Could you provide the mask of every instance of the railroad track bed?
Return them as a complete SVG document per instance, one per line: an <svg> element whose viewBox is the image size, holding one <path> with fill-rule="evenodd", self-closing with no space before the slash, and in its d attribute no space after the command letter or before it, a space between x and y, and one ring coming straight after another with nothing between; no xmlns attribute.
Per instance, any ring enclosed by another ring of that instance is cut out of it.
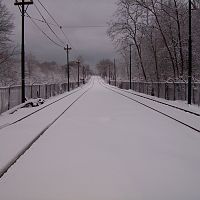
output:
<svg viewBox="0 0 200 200"><path fill-rule="evenodd" d="M72 95L82 89L83 85L82 87L77 88L74 90L57 96L49 98L50 99L45 100L45 103L40 105L40 106L35 107L21 108L20 109L20 105L10 110L5 112L0 115L0 130L3 129L3 128L22 120L40 111L41 110L45 109L46 107L51 106L55 103L56 103L71 95ZM19 106L19 110L18 108Z"/></svg>
<svg viewBox="0 0 200 200"><path fill-rule="evenodd" d="M174 101L172 100L168 100L154 96L152 96L142 93L136 92L132 90L129 90L123 89L110 85L110 87L120 89L118 90L123 91L127 93L131 94L135 96L141 97L141 98L150 100L161 104L164 105L178 109L183 110L187 112L193 113L199 116L200 116L200 111L199 106L195 105L188 105L187 101L178 100Z"/></svg>
<svg viewBox="0 0 200 200"><path fill-rule="evenodd" d="M200 133L200 115L198 112L194 112L189 110L183 109L179 107L168 104L161 101L155 100L147 97L147 98L129 91L122 90L118 88L111 86L108 85L103 82L101 82L102 86L103 86L112 91L128 99L140 104L140 105L144 106L148 109L151 109L152 111L165 116L166 117L176 121L184 126L189 127L187 128L193 129L196 133Z"/></svg>
<svg viewBox="0 0 200 200"><path fill-rule="evenodd" d="M94 197L110 198L114 193L116 199L130 193L132 199L149 199L149 197L158 200L162 199L167 196L171 199L200 199L200 195L198 187L200 184L200 176L199 172L200 164L200 135L193 130L162 114L147 107L140 102L133 101L133 97L129 97L125 94L118 91L107 85L102 86L95 77L93 88L89 92L77 94L76 98L71 96L71 103L63 102L68 110L62 110L57 117L53 116L55 123L52 122L41 130L39 135L32 137L32 140L27 140L15 153L19 154L8 162L6 167L15 162L19 155L19 159L0 180L0 199L8 200L17 198L21 200L31 199L57 199L58 196L64 199L78 199ZM13 127L23 130L24 122L28 123L27 119L1 130L7 130ZM57 110L61 102L52 106ZM40 120L43 121L43 116L41 113ZM14 151L10 146L9 151ZM32 118L38 114L33 114ZM102 197L102 193L107 195ZM10 143L8 139L7 146Z"/></svg>
<svg viewBox="0 0 200 200"><path fill-rule="evenodd" d="M15 121L16 123L3 127L0 131L0 178L6 173L8 169L14 165L17 160L47 131L56 121L66 113L68 109L72 107L76 102L90 90L93 85L92 81L84 87L80 89L75 92L71 93L71 95L66 95L61 98L58 98L57 101L53 100L49 106L43 107L38 112L34 112L30 115L26 115L24 118L20 118L19 121Z"/></svg>
<svg viewBox="0 0 200 200"><path fill-rule="evenodd" d="M124 91L140 97L143 98L149 99L156 102L176 108L184 110L190 112L195 113L200 116L200 107L196 105L188 105L187 101L179 100L168 100L154 96L152 96L145 94L133 91L134 90L129 90L121 89Z"/></svg>

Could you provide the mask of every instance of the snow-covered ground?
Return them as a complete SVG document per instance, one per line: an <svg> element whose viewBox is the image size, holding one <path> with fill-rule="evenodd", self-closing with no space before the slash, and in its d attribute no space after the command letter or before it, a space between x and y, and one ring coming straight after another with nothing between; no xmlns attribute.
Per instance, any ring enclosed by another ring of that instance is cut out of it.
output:
<svg viewBox="0 0 200 200"><path fill-rule="evenodd" d="M19 105L1 114L0 115L0 127L2 127L6 124L8 124L12 123L17 120L26 116L42 108L47 106L52 103L59 100L60 99L64 98L65 96L70 95L79 90L81 90L79 89L85 86L81 86L80 88L76 88L76 89L54 97L48 98L50 99L45 100L45 103L39 106L33 107L25 107L26 104L30 102L34 102L38 100L34 99L31 99L29 100L25 103Z"/></svg>
<svg viewBox="0 0 200 200"><path fill-rule="evenodd" d="M200 107L197 105L190 105L186 102L188 101L175 100L177 101L168 100L161 98L159 98L155 96L150 96L146 94L141 93L133 91L134 90L128 90L128 92L130 92L134 94L138 94L138 95L150 98L156 100L169 104L174 105L172 106L176 106L183 109L192 111L193 112L199 113L200 115ZM122 90L125 91L127 90Z"/></svg>
<svg viewBox="0 0 200 200"><path fill-rule="evenodd" d="M63 110L69 106L74 100L88 88L88 86L77 92L57 102L56 105L47 107L24 120L14 125L12 125L1 130L0 131L0 169L1 169L23 148L34 138L50 123L63 112ZM3 115L3 121L6 121L6 116L9 122L13 122L13 120L17 120L17 117L21 118L22 117L28 114L29 114L37 109L39 109L39 107L37 108L24 108L20 110L19 109L16 113L9 115ZM60 96L50 100L49 99L48 103L53 102L59 98L61 98L61 96ZM44 106L46 105L41 105Z"/></svg>
<svg viewBox="0 0 200 200"><path fill-rule="evenodd" d="M97 78L93 78L94 86L77 102L34 144L0 180L0 199L5 200L74 200L168 200L200 200L200 135L188 128L143 106L104 88L99 82ZM34 135L38 133L57 115L85 90L92 84L88 84L84 89L69 97L39 112L27 119L7 128L0 130L0 168L4 166ZM159 105L159 109L168 112L167 108ZM181 113L180 119L189 116L185 113ZM193 124L198 124L199 119L195 117ZM174 112L169 109L170 114ZM153 102L151 106L156 106Z"/></svg>
<svg viewBox="0 0 200 200"><path fill-rule="evenodd" d="M200 109L196 106L190 105L186 105L185 103L178 101L169 101L155 97L150 97L150 96L135 92L131 90L123 90L112 86L108 86L113 90L118 92L128 97L146 105L148 105L154 109L155 109L172 117L179 120L184 123L188 124L196 129L200 130L200 117L192 114L188 112L186 112L182 110L174 109L174 108L167 105L164 105L157 102L151 101L150 99L157 100L157 101L169 104L170 105L175 106L179 108L184 109L187 111L196 112L194 113L200 114ZM147 99L140 97L141 96L148 97L149 99ZM136 96L132 94L140 95L140 96ZM104 84L104 82L100 82L103 84Z"/></svg>

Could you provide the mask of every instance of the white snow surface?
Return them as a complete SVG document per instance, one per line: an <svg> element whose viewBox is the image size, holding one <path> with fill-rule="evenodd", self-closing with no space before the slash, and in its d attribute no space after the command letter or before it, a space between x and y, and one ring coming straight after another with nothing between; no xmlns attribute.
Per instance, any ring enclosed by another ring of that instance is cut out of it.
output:
<svg viewBox="0 0 200 200"><path fill-rule="evenodd" d="M63 94L58 95L54 97L50 97L49 99L45 100L44 104L39 105L41 106L31 107L24 107L27 103L31 102L35 102L39 99L31 99L26 102L15 107L1 114L0 115L0 127L6 124L9 124L27 115L31 114L31 113L36 111L43 107L44 107L49 104L53 103L53 102L58 100L69 94L73 93L83 87L85 86L81 86L80 88L75 88L77 89L70 91L72 92L67 92Z"/></svg>
<svg viewBox="0 0 200 200"><path fill-rule="evenodd" d="M91 89L78 101L53 125L45 133L17 162L0 180L0 200L123 200L200 200L200 135L192 130L174 121L105 88L99 83L97 77L93 77L91 82L78 92L31 116L25 120L4 129L0 130L0 169L37 134L77 98L83 92L92 85ZM159 105L158 108L183 120L187 120L198 128L199 118L190 116L186 113L181 112ZM152 102L147 101L149 105L157 106Z"/></svg>

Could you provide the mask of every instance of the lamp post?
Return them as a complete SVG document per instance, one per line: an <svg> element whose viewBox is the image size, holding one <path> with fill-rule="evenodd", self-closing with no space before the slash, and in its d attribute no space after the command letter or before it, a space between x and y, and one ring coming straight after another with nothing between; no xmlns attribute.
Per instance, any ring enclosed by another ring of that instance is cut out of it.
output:
<svg viewBox="0 0 200 200"><path fill-rule="evenodd" d="M192 90L192 2L193 1L189 0L189 42L188 46L189 44L188 53L188 104L189 104L193 103L191 102Z"/></svg>
<svg viewBox="0 0 200 200"><path fill-rule="evenodd" d="M25 32L24 30L25 26L24 20L25 14L29 5L33 4L33 0L16 0L14 4L14 5L18 6L20 11L22 15L22 34L21 51L21 89L22 87L21 94L21 102L24 103L26 99L25 96L25 44L24 40ZM26 8L24 7L27 6Z"/></svg>
<svg viewBox="0 0 200 200"><path fill-rule="evenodd" d="M64 47L65 52L66 50L67 56L67 72L68 86L68 93L70 90L70 76L69 63L69 50L73 49L70 47L69 46L67 43L67 47Z"/></svg>

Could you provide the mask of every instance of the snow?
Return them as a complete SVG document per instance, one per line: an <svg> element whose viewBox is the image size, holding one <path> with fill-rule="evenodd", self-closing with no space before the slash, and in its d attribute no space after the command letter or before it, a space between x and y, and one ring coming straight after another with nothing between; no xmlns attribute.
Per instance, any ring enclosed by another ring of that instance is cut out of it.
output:
<svg viewBox="0 0 200 200"><path fill-rule="evenodd" d="M200 113L200 109L199 105L189 105L186 101L176 100L177 101L168 100L161 98L159 98L155 96L149 96L149 95L136 92L135 92L131 90L128 91L134 94L137 94L141 96L147 97L152 99L160 101L164 103L170 104L171 105L176 106L183 109L198 113L199 115ZM122 91L127 91L125 90L124 90Z"/></svg>
<svg viewBox="0 0 200 200"><path fill-rule="evenodd" d="M51 106L47 107L31 116L26 120L24 120L14 125L5 128L1 130L0 131L0 169L4 167L21 149L35 137L50 123L59 115L63 112L63 110L71 104L83 91L81 90L56 103L56 109L55 109ZM16 121L16 116L20 116L20 118L24 116L25 113L28 114L32 109L24 108L19 111L13 114L13 117L9 115L8 114L8 119L10 120L14 118ZM83 89L84 91L87 87ZM27 111L28 112L23 112L27 110ZM54 98L57 99L58 97Z"/></svg>
<svg viewBox="0 0 200 200"><path fill-rule="evenodd" d="M94 82L94 87L77 102L51 127L47 131L18 161L5 175L0 181L0 199L5 200L56 200L54 199L63 200L69 199L74 200L120 200L124 199L137 200L200 200L200 135L190 129L147 108L110 91L100 85L97 78L92 78ZM63 111L63 107L67 107L71 102L91 85L91 82L84 89L62 101L41 111L27 119L10 127L0 130L0 169L18 151L37 133L51 121L57 115ZM178 112L181 118L188 118L188 114ZM159 108L169 112L165 107L159 106ZM156 106L153 102L151 106ZM174 113L170 109L169 113Z"/></svg>
<svg viewBox="0 0 200 200"><path fill-rule="evenodd" d="M47 106L55 101L59 100L60 99L77 91L84 86L80 86L82 87L76 89L69 92L63 93L65 94L57 95L56 97L52 97L46 100L45 99L45 103L37 107L23 107L27 104L26 103L38 101L36 100L31 99L24 103L19 105L1 114L0 115L0 127L2 127L7 124L10 124L19 119L25 117L25 116L30 114L46 106Z"/></svg>
<svg viewBox="0 0 200 200"><path fill-rule="evenodd" d="M183 109L194 112L200 114L200 112L197 106L187 106L187 108L183 102L182 102L178 104L176 100L176 102L168 101L154 97L150 97L147 95L146 95L129 90L127 94L127 92L126 90L122 90L114 87L111 88L118 92L125 95L126 96L134 99L146 105L149 105L153 108L169 115L187 124L187 123L193 127L200 130L200 125L199 121L200 117L198 116L192 115L188 112L181 111L169 106L161 104L158 103L138 96L134 96L133 94L136 94L142 96L147 97L151 99L159 100L161 102L166 103L170 105L176 106Z"/></svg>

